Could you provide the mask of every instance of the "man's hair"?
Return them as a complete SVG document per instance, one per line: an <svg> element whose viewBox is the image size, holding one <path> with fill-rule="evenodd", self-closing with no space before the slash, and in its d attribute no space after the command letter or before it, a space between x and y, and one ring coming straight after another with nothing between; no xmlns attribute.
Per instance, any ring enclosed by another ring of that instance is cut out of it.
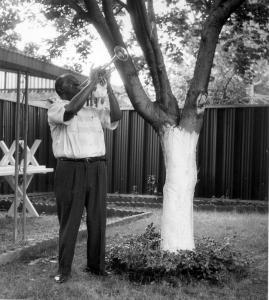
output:
<svg viewBox="0 0 269 300"><path fill-rule="evenodd" d="M55 82L55 87L56 93L60 96L64 94L63 85L66 79L66 78L71 77L75 77L71 74L67 73L65 74L63 74L58 77L57 78Z"/></svg>

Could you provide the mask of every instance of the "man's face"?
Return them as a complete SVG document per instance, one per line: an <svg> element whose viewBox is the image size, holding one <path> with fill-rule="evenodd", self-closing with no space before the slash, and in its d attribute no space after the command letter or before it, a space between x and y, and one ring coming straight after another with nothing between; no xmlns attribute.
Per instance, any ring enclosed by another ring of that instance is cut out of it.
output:
<svg viewBox="0 0 269 300"><path fill-rule="evenodd" d="M62 85L62 88L64 92L64 95L63 95L66 100L70 100L81 90L80 85L80 83L78 79L71 75L69 75L65 77Z"/></svg>

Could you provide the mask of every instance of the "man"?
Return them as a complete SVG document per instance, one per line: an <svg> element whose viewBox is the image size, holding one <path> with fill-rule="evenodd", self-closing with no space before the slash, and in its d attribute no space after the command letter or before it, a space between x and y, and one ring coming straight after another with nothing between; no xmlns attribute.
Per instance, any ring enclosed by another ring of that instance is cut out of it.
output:
<svg viewBox="0 0 269 300"><path fill-rule="evenodd" d="M87 246L87 266L84 271L100 275L106 275L104 263L105 257L106 198L106 171L104 134L102 126L114 130L122 116L120 109L109 83L100 71L94 70L90 83L82 84L71 74L65 74L56 79L55 86L56 91L62 100L56 101L49 106L48 113L48 120L51 131L53 152L57 160L54 186L57 205L57 210L60 227L59 234L59 264L58 273L54 278L57 283L64 283L70 276L76 240L84 207L86 207L87 216L86 221L88 233ZM108 94L110 110L106 109L101 110L85 105L89 98L107 96Z"/></svg>

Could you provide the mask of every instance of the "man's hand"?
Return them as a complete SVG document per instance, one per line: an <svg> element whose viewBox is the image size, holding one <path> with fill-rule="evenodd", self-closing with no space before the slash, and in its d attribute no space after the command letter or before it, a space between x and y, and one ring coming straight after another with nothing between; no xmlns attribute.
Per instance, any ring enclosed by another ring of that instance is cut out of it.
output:
<svg viewBox="0 0 269 300"><path fill-rule="evenodd" d="M98 84L100 88L101 84L102 81L103 85L102 88L106 91L106 81L103 76L104 72L104 70L100 70L100 68L96 68L98 69L95 69L91 72L90 79L70 101L65 107L65 112L67 115L67 119L76 114L83 106L92 94L94 92L97 90L97 89Z"/></svg>
<svg viewBox="0 0 269 300"><path fill-rule="evenodd" d="M100 67L97 68L93 69L92 69L89 77L90 79L90 81L95 81L93 82L99 83L103 86L105 85L107 81L106 76L106 70L105 70Z"/></svg>

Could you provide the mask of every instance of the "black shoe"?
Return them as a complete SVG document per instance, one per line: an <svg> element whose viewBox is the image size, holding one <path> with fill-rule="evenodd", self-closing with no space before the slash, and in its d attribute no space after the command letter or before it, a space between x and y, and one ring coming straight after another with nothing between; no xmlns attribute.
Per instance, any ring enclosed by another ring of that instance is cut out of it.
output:
<svg viewBox="0 0 269 300"><path fill-rule="evenodd" d="M66 282L71 276L70 275L58 274L54 277L54 281L59 284Z"/></svg>
<svg viewBox="0 0 269 300"><path fill-rule="evenodd" d="M87 273L91 273L96 275L99 276L107 276L111 275L111 273L107 271L104 270L104 271L97 270L89 267L85 267L83 270L83 272Z"/></svg>

